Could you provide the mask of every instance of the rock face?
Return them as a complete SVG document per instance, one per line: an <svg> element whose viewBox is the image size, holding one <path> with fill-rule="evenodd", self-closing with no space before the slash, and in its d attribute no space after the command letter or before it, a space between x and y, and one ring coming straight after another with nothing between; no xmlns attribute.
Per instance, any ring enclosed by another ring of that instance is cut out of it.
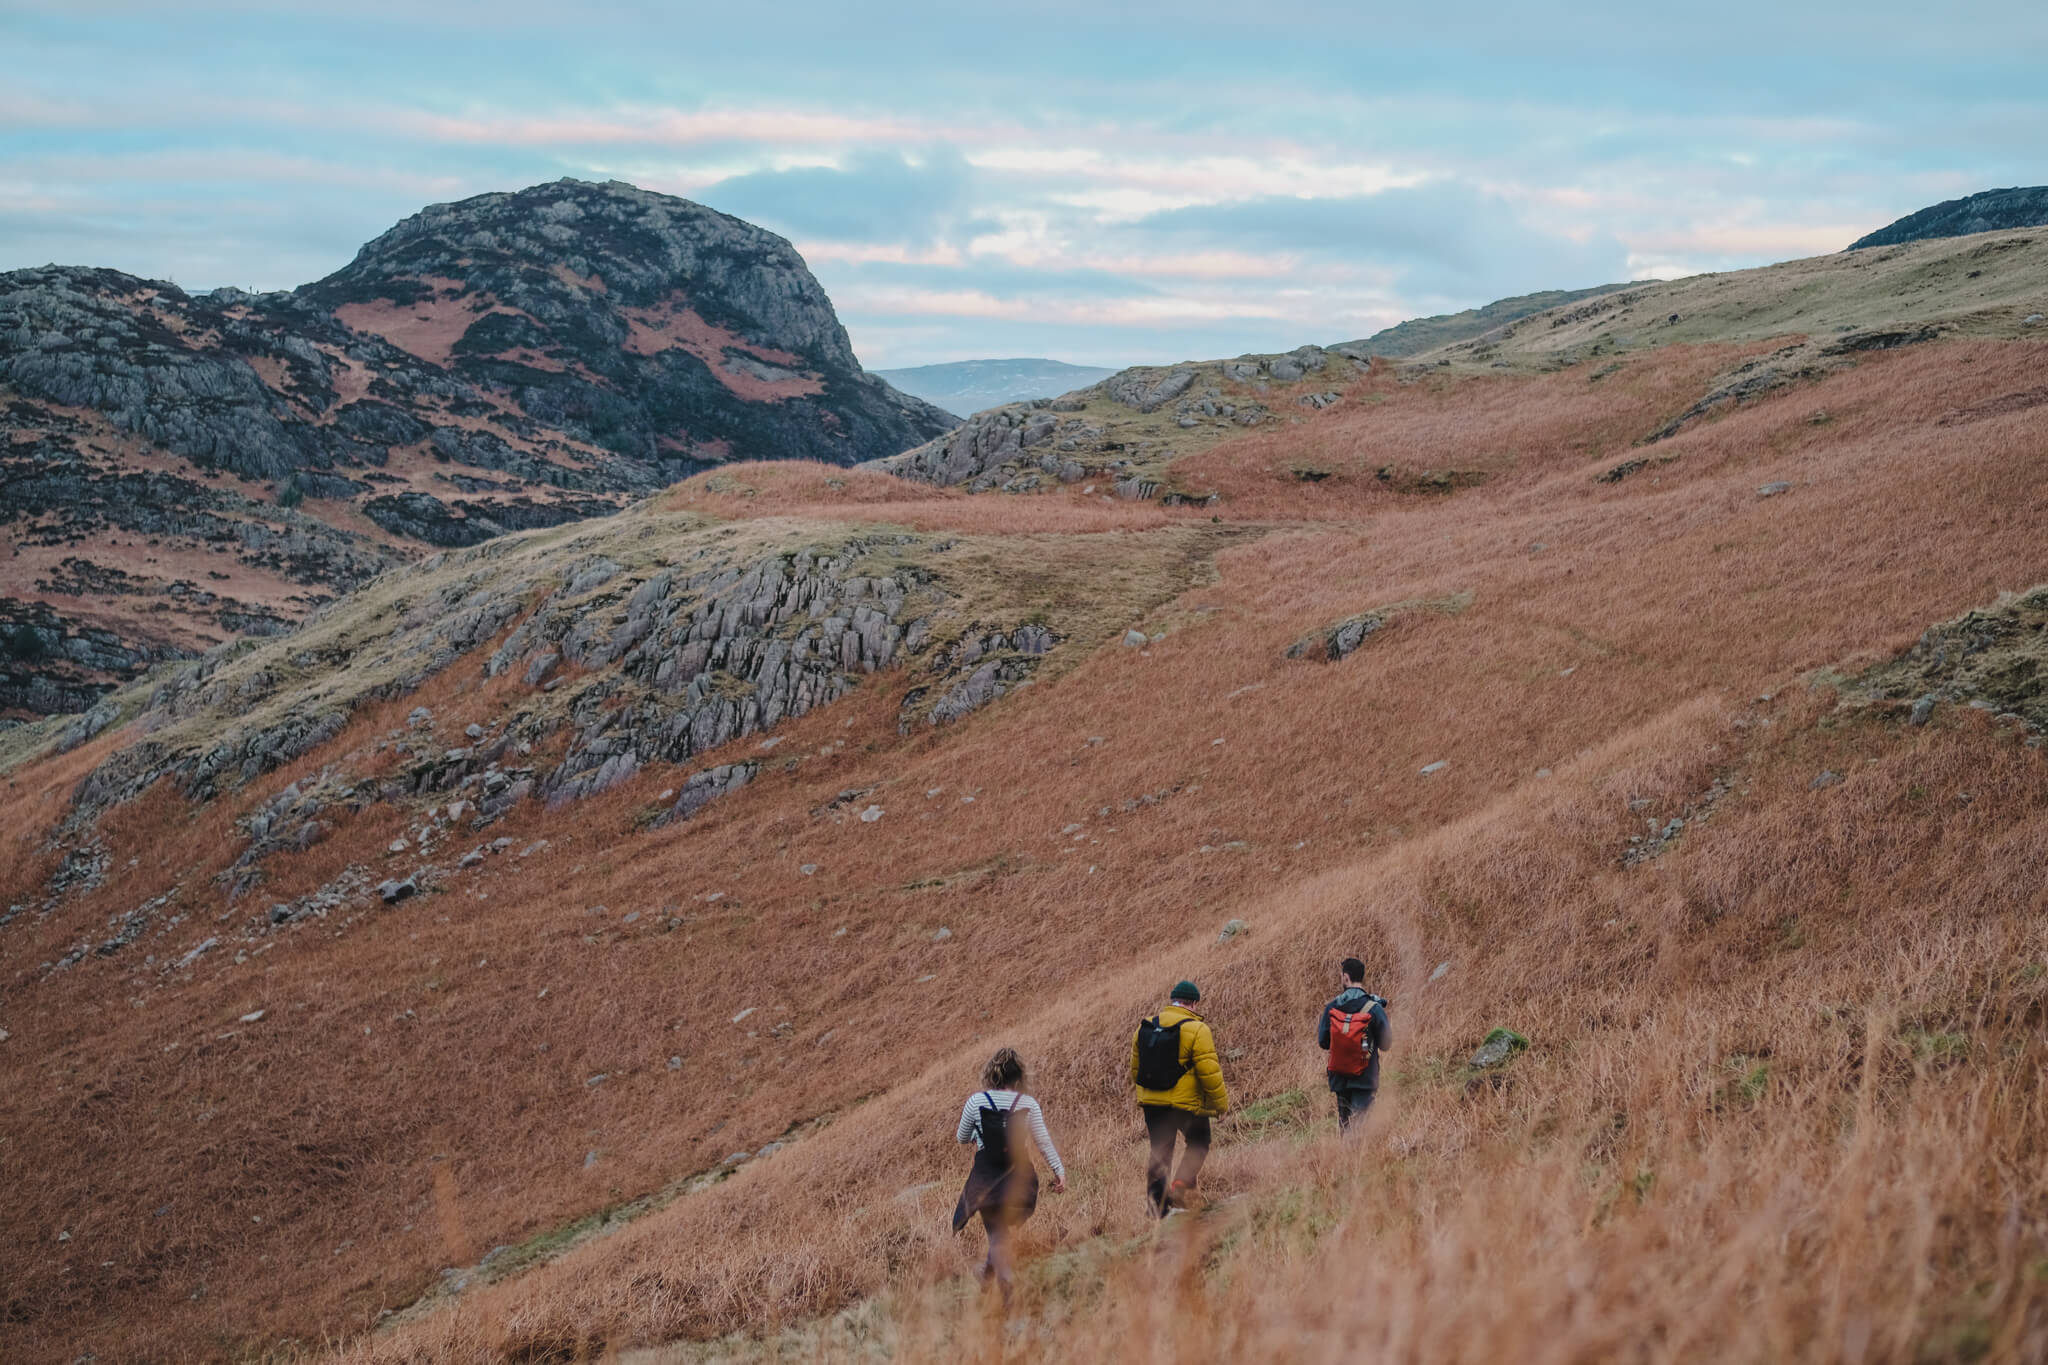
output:
<svg viewBox="0 0 2048 1365"><path fill-rule="evenodd" d="M13 554L0 561L0 598L36 610L51 660L91 650L138 660L192 655L231 635L270 633L427 546L449 548L616 511L622 502L729 459L808 458L846 465L897 452L948 428L954 419L862 372L826 296L787 241L702 206L624 186L564 182L428 208L373 241L342 271L291 293L192 293L110 270L57 266L0 274L0 518ZM73 708L134 673L131 663L65 669L14 656L0 702L9 716Z"/></svg>
<svg viewBox="0 0 2048 1365"><path fill-rule="evenodd" d="M908 562L872 572L923 543L902 533L846 534L810 545L735 547L719 527L666 521L639 537L664 547L627 564L592 547L499 541L428 562L404 594L373 608L351 601L339 620L319 619L257 663L233 651L217 651L156 686L142 710L141 738L102 762L76 790L72 829L88 829L101 812L169 777L190 797L205 800L296 760L339 735L364 703L405 694L449 666L524 680L499 722L439 737L434 711L422 706L374 745L293 784L244 822L249 845L235 867L234 890L252 887L262 858L319 843L336 814L378 803L429 804L469 829L482 829L530 799L558 807L618 788L651 763L675 764L843 697L860 679L928 648L931 616L952 601L928 571ZM680 820L753 779L760 764L746 760L692 775L661 821ZM1003 650L1044 654L1056 637L1029 624L1000 637ZM979 638L946 646L948 661L979 654Z"/></svg>
<svg viewBox="0 0 2048 1365"><path fill-rule="evenodd" d="M1893 245L1933 238L1961 236L1990 231L2048 225L2048 186L1994 189L1923 208L1851 243L1848 250Z"/></svg>
<svg viewBox="0 0 2048 1365"><path fill-rule="evenodd" d="M1202 501L1206 493L1176 487L1165 471L1166 464L1253 427L1342 401L1332 383L1347 385L1370 368L1369 361L1308 345L1287 353L1123 370L1095 384L1059 397L1002 406L978 414L935 439L875 464L908 479L973 489L1025 492L1095 479L1118 497Z"/></svg>

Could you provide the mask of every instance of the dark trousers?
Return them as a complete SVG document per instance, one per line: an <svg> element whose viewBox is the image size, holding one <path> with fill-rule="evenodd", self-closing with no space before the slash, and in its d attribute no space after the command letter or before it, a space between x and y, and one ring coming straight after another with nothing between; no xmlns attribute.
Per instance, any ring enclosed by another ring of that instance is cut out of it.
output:
<svg viewBox="0 0 2048 1365"><path fill-rule="evenodd" d="M1147 1194L1152 1205L1162 1217L1166 1214L1170 1169L1175 1183L1190 1187L1194 1186L1211 1144L1211 1131L1208 1117L1170 1106L1143 1105L1141 1109L1148 1133ZM1173 1170L1175 1141L1178 1136L1185 1136L1185 1147L1177 1170Z"/></svg>
<svg viewBox="0 0 2048 1365"><path fill-rule="evenodd" d="M1376 1090L1336 1090L1335 1095L1340 1130L1347 1129L1353 1118L1363 1118L1376 1096Z"/></svg>

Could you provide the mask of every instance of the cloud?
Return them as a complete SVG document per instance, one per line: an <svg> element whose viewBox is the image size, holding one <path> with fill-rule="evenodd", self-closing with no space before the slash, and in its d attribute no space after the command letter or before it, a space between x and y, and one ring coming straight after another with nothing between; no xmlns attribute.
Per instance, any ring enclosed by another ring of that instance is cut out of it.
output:
<svg viewBox="0 0 2048 1365"><path fill-rule="evenodd" d="M1358 266L1386 270L1411 294L1479 301L1535 289L1596 284L1627 278L1628 250L1611 234L1594 231L1577 238L1533 225L1506 198L1448 180L1373 194L1318 198L1272 196L1156 212L1128 225L1127 232L1140 237L1244 251L1285 252L1332 267Z"/></svg>
<svg viewBox="0 0 2048 1365"><path fill-rule="evenodd" d="M915 160L901 153L857 153L840 166L815 166L740 175L707 186L698 197L708 205L794 236L854 243L890 243L928 246L947 228L967 218L973 171L955 151L938 147Z"/></svg>

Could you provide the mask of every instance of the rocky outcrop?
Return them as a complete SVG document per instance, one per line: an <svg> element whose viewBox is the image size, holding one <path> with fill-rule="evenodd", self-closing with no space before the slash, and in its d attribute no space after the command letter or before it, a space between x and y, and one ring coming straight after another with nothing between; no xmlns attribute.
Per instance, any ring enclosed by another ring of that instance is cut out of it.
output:
<svg viewBox="0 0 2048 1365"><path fill-rule="evenodd" d="M1274 420L1277 404L1318 411L1342 400L1332 382L1347 384L1370 368L1369 362L1306 345L1291 352L1163 367L1135 367L1058 398L1007 405L979 413L936 439L876 463L877 467L910 479L979 491L1025 492L1095 479L1108 484L1119 497L1187 500L1190 494L1164 473L1167 463L1244 430ZM1295 391L1320 380L1314 392Z"/></svg>
<svg viewBox="0 0 2048 1365"><path fill-rule="evenodd" d="M809 546L739 552L709 530L633 570L605 553L568 547L532 558L502 553L520 542L501 539L430 563L430 586L374 612L315 622L261 666L219 651L155 688L141 712L143 738L105 760L77 789L74 828L169 776L193 799L207 799L305 756L340 734L363 703L407 693L444 668L473 666L483 677L520 677L529 690L490 731L478 725L445 744L425 707L368 751L397 755L397 768L376 779L330 764L317 779L293 785L250 820L251 860L319 841L336 806L447 797L465 822L481 828L530 798L558 807L612 790L652 763L678 763L841 698L863 677L926 648L930 614L950 600L928 572L907 564L877 575L862 566L917 543L904 535L851 536ZM751 771L691 787L674 819L751 777ZM537 757L543 742L567 730L559 760ZM1053 637L1027 626L1007 648ZM330 679L315 689L298 679Z"/></svg>
<svg viewBox="0 0 2048 1365"><path fill-rule="evenodd" d="M1873 667L1845 685L1846 694L1857 700L1893 704L1915 724L1926 724L1943 705L1965 705L2020 722L2037 732L2048 729L2048 585L2041 586L1927 628L1914 644L1894 659Z"/></svg>
<svg viewBox="0 0 2048 1365"><path fill-rule="evenodd" d="M2048 185L1988 190L1918 210L1851 243L1848 250L1895 245L1932 238L1961 236L2000 230L2048 225Z"/></svg>
<svg viewBox="0 0 2048 1365"><path fill-rule="evenodd" d="M1031 680L1041 661L1059 642L1061 638L1043 625L1027 623L1006 631L972 626L933 658L927 669L928 678L911 689L901 706L899 731L908 734L916 725L939 726L953 723Z"/></svg>

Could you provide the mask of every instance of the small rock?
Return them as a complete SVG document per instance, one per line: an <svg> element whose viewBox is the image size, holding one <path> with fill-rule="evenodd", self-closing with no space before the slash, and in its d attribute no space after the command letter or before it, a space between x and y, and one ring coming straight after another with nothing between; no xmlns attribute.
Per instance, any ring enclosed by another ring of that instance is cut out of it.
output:
<svg viewBox="0 0 2048 1365"><path fill-rule="evenodd" d="M471 803L465 800L457 800L448 807L448 818L451 822L462 819L471 808Z"/></svg>
<svg viewBox="0 0 2048 1365"><path fill-rule="evenodd" d="M1819 790L1838 784L1843 780L1840 774L1832 770L1824 770L1815 777L1809 785L1809 790Z"/></svg>
<svg viewBox="0 0 2048 1365"><path fill-rule="evenodd" d="M269 913L269 922L274 925L282 924L290 920L293 916L292 908L287 904L279 903L273 905Z"/></svg>
<svg viewBox="0 0 2048 1365"><path fill-rule="evenodd" d="M598 1152L594 1148L587 1152L585 1160L583 1164L585 1169L589 1169L595 1167L598 1162Z"/></svg>
<svg viewBox="0 0 2048 1365"><path fill-rule="evenodd" d="M1664 840L1668 840L1674 837L1684 829L1684 822L1682 818L1674 817L1666 824L1658 837Z"/></svg>
<svg viewBox="0 0 2048 1365"><path fill-rule="evenodd" d="M733 1016L731 1022L737 1024L743 1021L754 1013L758 1007L747 1007Z"/></svg>
<svg viewBox="0 0 2048 1365"><path fill-rule="evenodd" d="M1759 486L1756 491L1758 498L1766 498L1776 496L1788 492L1792 485L1788 482L1778 481Z"/></svg>
<svg viewBox="0 0 2048 1365"><path fill-rule="evenodd" d="M885 813L883 808L878 805L871 805L860 812L859 819L864 823L873 823L880 820Z"/></svg>
<svg viewBox="0 0 2048 1365"><path fill-rule="evenodd" d="M1914 702L1909 715L1909 723L1914 726L1924 725L1930 717L1935 704L1935 698L1931 695L1925 695Z"/></svg>
<svg viewBox="0 0 2048 1365"><path fill-rule="evenodd" d="M1440 980L1447 975L1452 965L1449 960L1445 960L1435 967L1428 978L1429 982L1433 983Z"/></svg>
<svg viewBox="0 0 2048 1365"><path fill-rule="evenodd" d="M67 1242L72 1239L69 1230L60 1230L56 1240L60 1242Z"/></svg>
<svg viewBox="0 0 2048 1365"><path fill-rule="evenodd" d="M752 1159L752 1153L745 1151L738 1151L728 1155L720 1164L729 1167L736 1167Z"/></svg>
<svg viewBox="0 0 2048 1365"><path fill-rule="evenodd" d="M1535 776L1540 779L1549 779L1552 775L1552 769L1544 767L1536 770Z"/></svg>
<svg viewBox="0 0 2048 1365"><path fill-rule="evenodd" d="M2022 325L2029 326L2039 325L2048 320L2048 315L2037 312L2027 315L2022 321Z"/></svg>
<svg viewBox="0 0 2048 1365"><path fill-rule="evenodd" d="M1500 1065L1507 1060L1516 1052L1527 1046L1527 1041L1511 1031L1504 1029L1495 1029L1469 1059L1469 1065L1475 1069L1484 1069Z"/></svg>
<svg viewBox="0 0 2048 1365"><path fill-rule="evenodd" d="M1419 770L1420 775L1433 775L1446 769L1449 765L1447 760L1439 760L1425 766Z"/></svg>
<svg viewBox="0 0 2048 1365"><path fill-rule="evenodd" d="M541 839L522 849L518 855L522 859L546 849L549 845L549 840Z"/></svg>
<svg viewBox="0 0 2048 1365"><path fill-rule="evenodd" d="M668 1060L668 1069L672 1071L680 1071L682 1068L683 1060L680 1055L672 1055Z"/></svg>
<svg viewBox="0 0 2048 1365"><path fill-rule="evenodd" d="M387 904L394 904L410 897L416 893L418 889L414 878L410 877L402 880L388 880L377 886L377 894Z"/></svg>
<svg viewBox="0 0 2048 1365"><path fill-rule="evenodd" d="M1218 938L1219 943L1226 942L1247 932L1248 927L1242 919L1234 918L1226 922L1219 933Z"/></svg>
<svg viewBox="0 0 2048 1365"><path fill-rule="evenodd" d="M622 919L622 923L627 924L631 924L637 922L641 917L641 912L637 911L630 911Z"/></svg>
<svg viewBox="0 0 2048 1365"><path fill-rule="evenodd" d="M214 937L209 937L196 946L176 963L177 968L183 968L189 966L201 956L215 948L218 944L218 939Z"/></svg>
<svg viewBox="0 0 2048 1365"><path fill-rule="evenodd" d="M813 863L807 863L800 866L800 874L807 876L813 876L818 870L818 865Z"/></svg>
<svg viewBox="0 0 2048 1365"><path fill-rule="evenodd" d="M949 939L953 936L950 928L942 926L932 934L933 941L944 941Z"/></svg>
<svg viewBox="0 0 2048 1365"><path fill-rule="evenodd" d="M430 724L432 720L432 713L430 709L425 707L419 707L410 712L407 719L408 728L416 728Z"/></svg>
<svg viewBox="0 0 2048 1365"><path fill-rule="evenodd" d="M465 727L464 733L466 737L472 740L477 740L482 738L485 732L482 726L474 722Z"/></svg>
<svg viewBox="0 0 2048 1365"><path fill-rule="evenodd" d="M1123 638L1124 646L1134 648L1142 647L1149 643L1148 637L1141 631L1134 629L1128 629Z"/></svg>
<svg viewBox="0 0 2048 1365"><path fill-rule="evenodd" d="M0 1042L5 1042L12 1036L5 1028L0 1028Z"/></svg>
<svg viewBox="0 0 2048 1365"><path fill-rule="evenodd" d="M766 1144L755 1152L754 1156L757 1160L765 1158L782 1149L785 1144L779 1140Z"/></svg>
<svg viewBox="0 0 2048 1365"><path fill-rule="evenodd" d="M586 1087L593 1087L603 1082L608 1079L609 1073L597 1073L587 1078L585 1082Z"/></svg>
<svg viewBox="0 0 2048 1365"><path fill-rule="evenodd" d="M494 852L502 852L510 847L514 841L508 836L502 836L493 840L489 846L490 850Z"/></svg>
<svg viewBox="0 0 2048 1365"><path fill-rule="evenodd" d="M387 852L393 854L400 854L406 852L409 848L409 843L401 836L393 840L387 847Z"/></svg>
<svg viewBox="0 0 2048 1365"><path fill-rule="evenodd" d="M265 1017L266 1011L259 1009L239 1017L239 1022L247 1024L261 1021Z"/></svg>
<svg viewBox="0 0 2048 1365"><path fill-rule="evenodd" d="M466 869L477 865L484 861L485 855L482 849L474 849L463 855L458 861L458 867Z"/></svg>

